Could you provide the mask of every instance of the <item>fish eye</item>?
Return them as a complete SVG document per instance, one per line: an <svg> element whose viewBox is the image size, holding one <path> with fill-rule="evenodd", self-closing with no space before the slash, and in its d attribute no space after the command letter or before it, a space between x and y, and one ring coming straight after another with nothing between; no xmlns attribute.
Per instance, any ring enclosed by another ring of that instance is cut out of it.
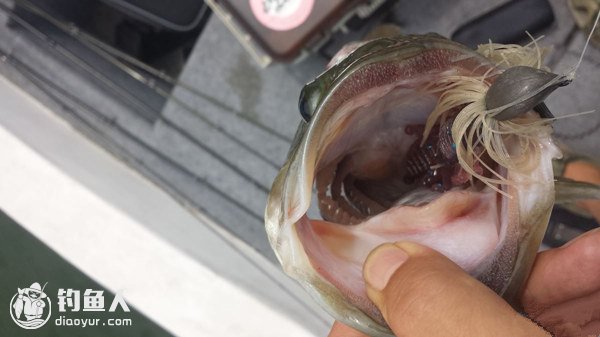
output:
<svg viewBox="0 0 600 337"><path fill-rule="evenodd" d="M301 91L298 106L300 113L305 122L309 122L314 114L318 104L321 98L322 91L321 89L322 83L316 80L305 85Z"/></svg>
<svg viewBox="0 0 600 337"><path fill-rule="evenodd" d="M299 101L299 105L298 105L300 113L302 117L307 123L310 122L311 117L313 112L310 106L309 102L305 96L306 95L304 90L303 90L300 97Z"/></svg>

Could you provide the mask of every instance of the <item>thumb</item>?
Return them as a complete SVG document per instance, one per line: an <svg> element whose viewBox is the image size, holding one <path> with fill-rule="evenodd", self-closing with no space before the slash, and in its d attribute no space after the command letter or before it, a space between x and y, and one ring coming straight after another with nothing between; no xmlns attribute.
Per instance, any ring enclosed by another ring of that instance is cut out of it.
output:
<svg viewBox="0 0 600 337"><path fill-rule="evenodd" d="M550 336L534 323L518 314L500 297L484 285L464 272L461 268L443 255L430 248L409 242L381 245L371 252L366 261L363 270L368 296L380 310L389 326L397 336L427 337L445 336Z"/></svg>

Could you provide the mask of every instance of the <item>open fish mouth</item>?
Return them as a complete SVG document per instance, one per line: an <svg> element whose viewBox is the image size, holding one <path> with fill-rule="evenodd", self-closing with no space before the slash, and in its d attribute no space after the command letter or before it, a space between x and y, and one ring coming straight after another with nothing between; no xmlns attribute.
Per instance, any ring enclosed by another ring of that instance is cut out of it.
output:
<svg viewBox="0 0 600 337"><path fill-rule="evenodd" d="M528 135L528 141L508 135L502 138L504 154L520 159L521 170L501 165L488 151L475 130L467 144L453 136L460 114L473 100L453 100L451 105L442 104L458 86L452 79L475 79L487 89L504 69L487 58L461 45L435 35L387 39L361 48L305 88L300 107L311 111L309 123L301 126L287 162L273 185L266 212L266 226L270 241L286 272L300 282L336 319L372 335L391 335L380 312L367 297L362 274L363 263L371 250L386 242L413 241L435 249L447 256L469 273L509 300L518 293L543 235L553 202L552 158L559 155L550 138L550 127L540 127ZM533 111L520 117L518 124L534 125L541 118ZM307 216L313 189L321 218ZM461 150L468 150L470 157L460 157ZM522 158L532 148L536 154Z"/></svg>
<svg viewBox="0 0 600 337"><path fill-rule="evenodd" d="M440 251L474 276L481 276L492 264L496 251L507 238L508 216L508 198L476 180L471 184L470 176L458 163L446 125L452 121L452 116L443 123L434 127L433 131L421 147L422 135L427 118L434 109L441 93L427 93L427 87L450 70L444 69L420 79L389 88L375 87L346 102L337 110L335 119L325 126L325 134L331 134L316 164L315 185L319 210L323 219L310 219L306 216L296 226L299 238L313 266L319 274L341 291L352 303L381 323L379 313L367 298L362 276L362 266L369 252L379 245L387 242L404 241L418 242ZM509 278L511 270L500 270L507 274L502 278ZM502 285L489 283L497 289ZM477 166L483 175L483 167Z"/></svg>

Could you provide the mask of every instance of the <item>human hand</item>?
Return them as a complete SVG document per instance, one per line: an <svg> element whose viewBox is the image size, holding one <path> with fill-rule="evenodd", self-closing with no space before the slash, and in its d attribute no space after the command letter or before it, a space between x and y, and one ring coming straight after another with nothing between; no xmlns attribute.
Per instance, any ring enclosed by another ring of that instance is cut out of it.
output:
<svg viewBox="0 0 600 337"><path fill-rule="evenodd" d="M364 265L363 273L367 286L367 294L380 310L391 329L398 336L420 337L479 336L551 336L534 323L514 311L511 306L486 286L470 276L448 258L432 249L410 242L381 245L371 252ZM365 335L338 325L330 333L329 337L361 337Z"/></svg>
<svg viewBox="0 0 600 337"><path fill-rule="evenodd" d="M522 297L523 307L530 317L545 327L557 337L600 336L600 228L586 233L559 248L549 250L539 253L537 257Z"/></svg>
<svg viewBox="0 0 600 337"><path fill-rule="evenodd" d="M516 312L496 294L468 275L446 257L428 248L412 243L383 244L371 253L365 264L364 273L368 286L368 295L379 308L396 336L548 336L550 335L531 321ZM560 248L549 250L538 254L522 298L524 308L531 317L558 337L597 336L600 332L600 229L587 233ZM365 337L365 335L336 322L329 337Z"/></svg>

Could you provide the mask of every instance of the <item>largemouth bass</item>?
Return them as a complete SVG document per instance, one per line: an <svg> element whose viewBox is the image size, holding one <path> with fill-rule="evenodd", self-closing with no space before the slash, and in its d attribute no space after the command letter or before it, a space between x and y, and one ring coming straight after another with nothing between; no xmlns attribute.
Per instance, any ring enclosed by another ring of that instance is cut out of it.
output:
<svg viewBox="0 0 600 337"><path fill-rule="evenodd" d="M550 123L531 108L549 94L549 89L565 84L565 77L549 77L537 88L527 88L527 79L512 84L534 92L522 99L502 90L493 91L497 106L486 105L485 97L490 88L509 69L518 66L542 69L540 48L489 44L476 51L435 34L377 39L355 46L337 59L335 64L302 90L299 107L306 120L300 124L286 163L278 174L269 196L265 217L268 238L285 272L300 283L336 319L372 336L392 336L380 312L367 297L362 276L362 266L369 252L381 243L410 240L429 246L445 255L518 308L518 295L527 277L544 234L555 199L552 159L562 155L552 141ZM310 218L307 214L314 190L322 218Z"/></svg>

